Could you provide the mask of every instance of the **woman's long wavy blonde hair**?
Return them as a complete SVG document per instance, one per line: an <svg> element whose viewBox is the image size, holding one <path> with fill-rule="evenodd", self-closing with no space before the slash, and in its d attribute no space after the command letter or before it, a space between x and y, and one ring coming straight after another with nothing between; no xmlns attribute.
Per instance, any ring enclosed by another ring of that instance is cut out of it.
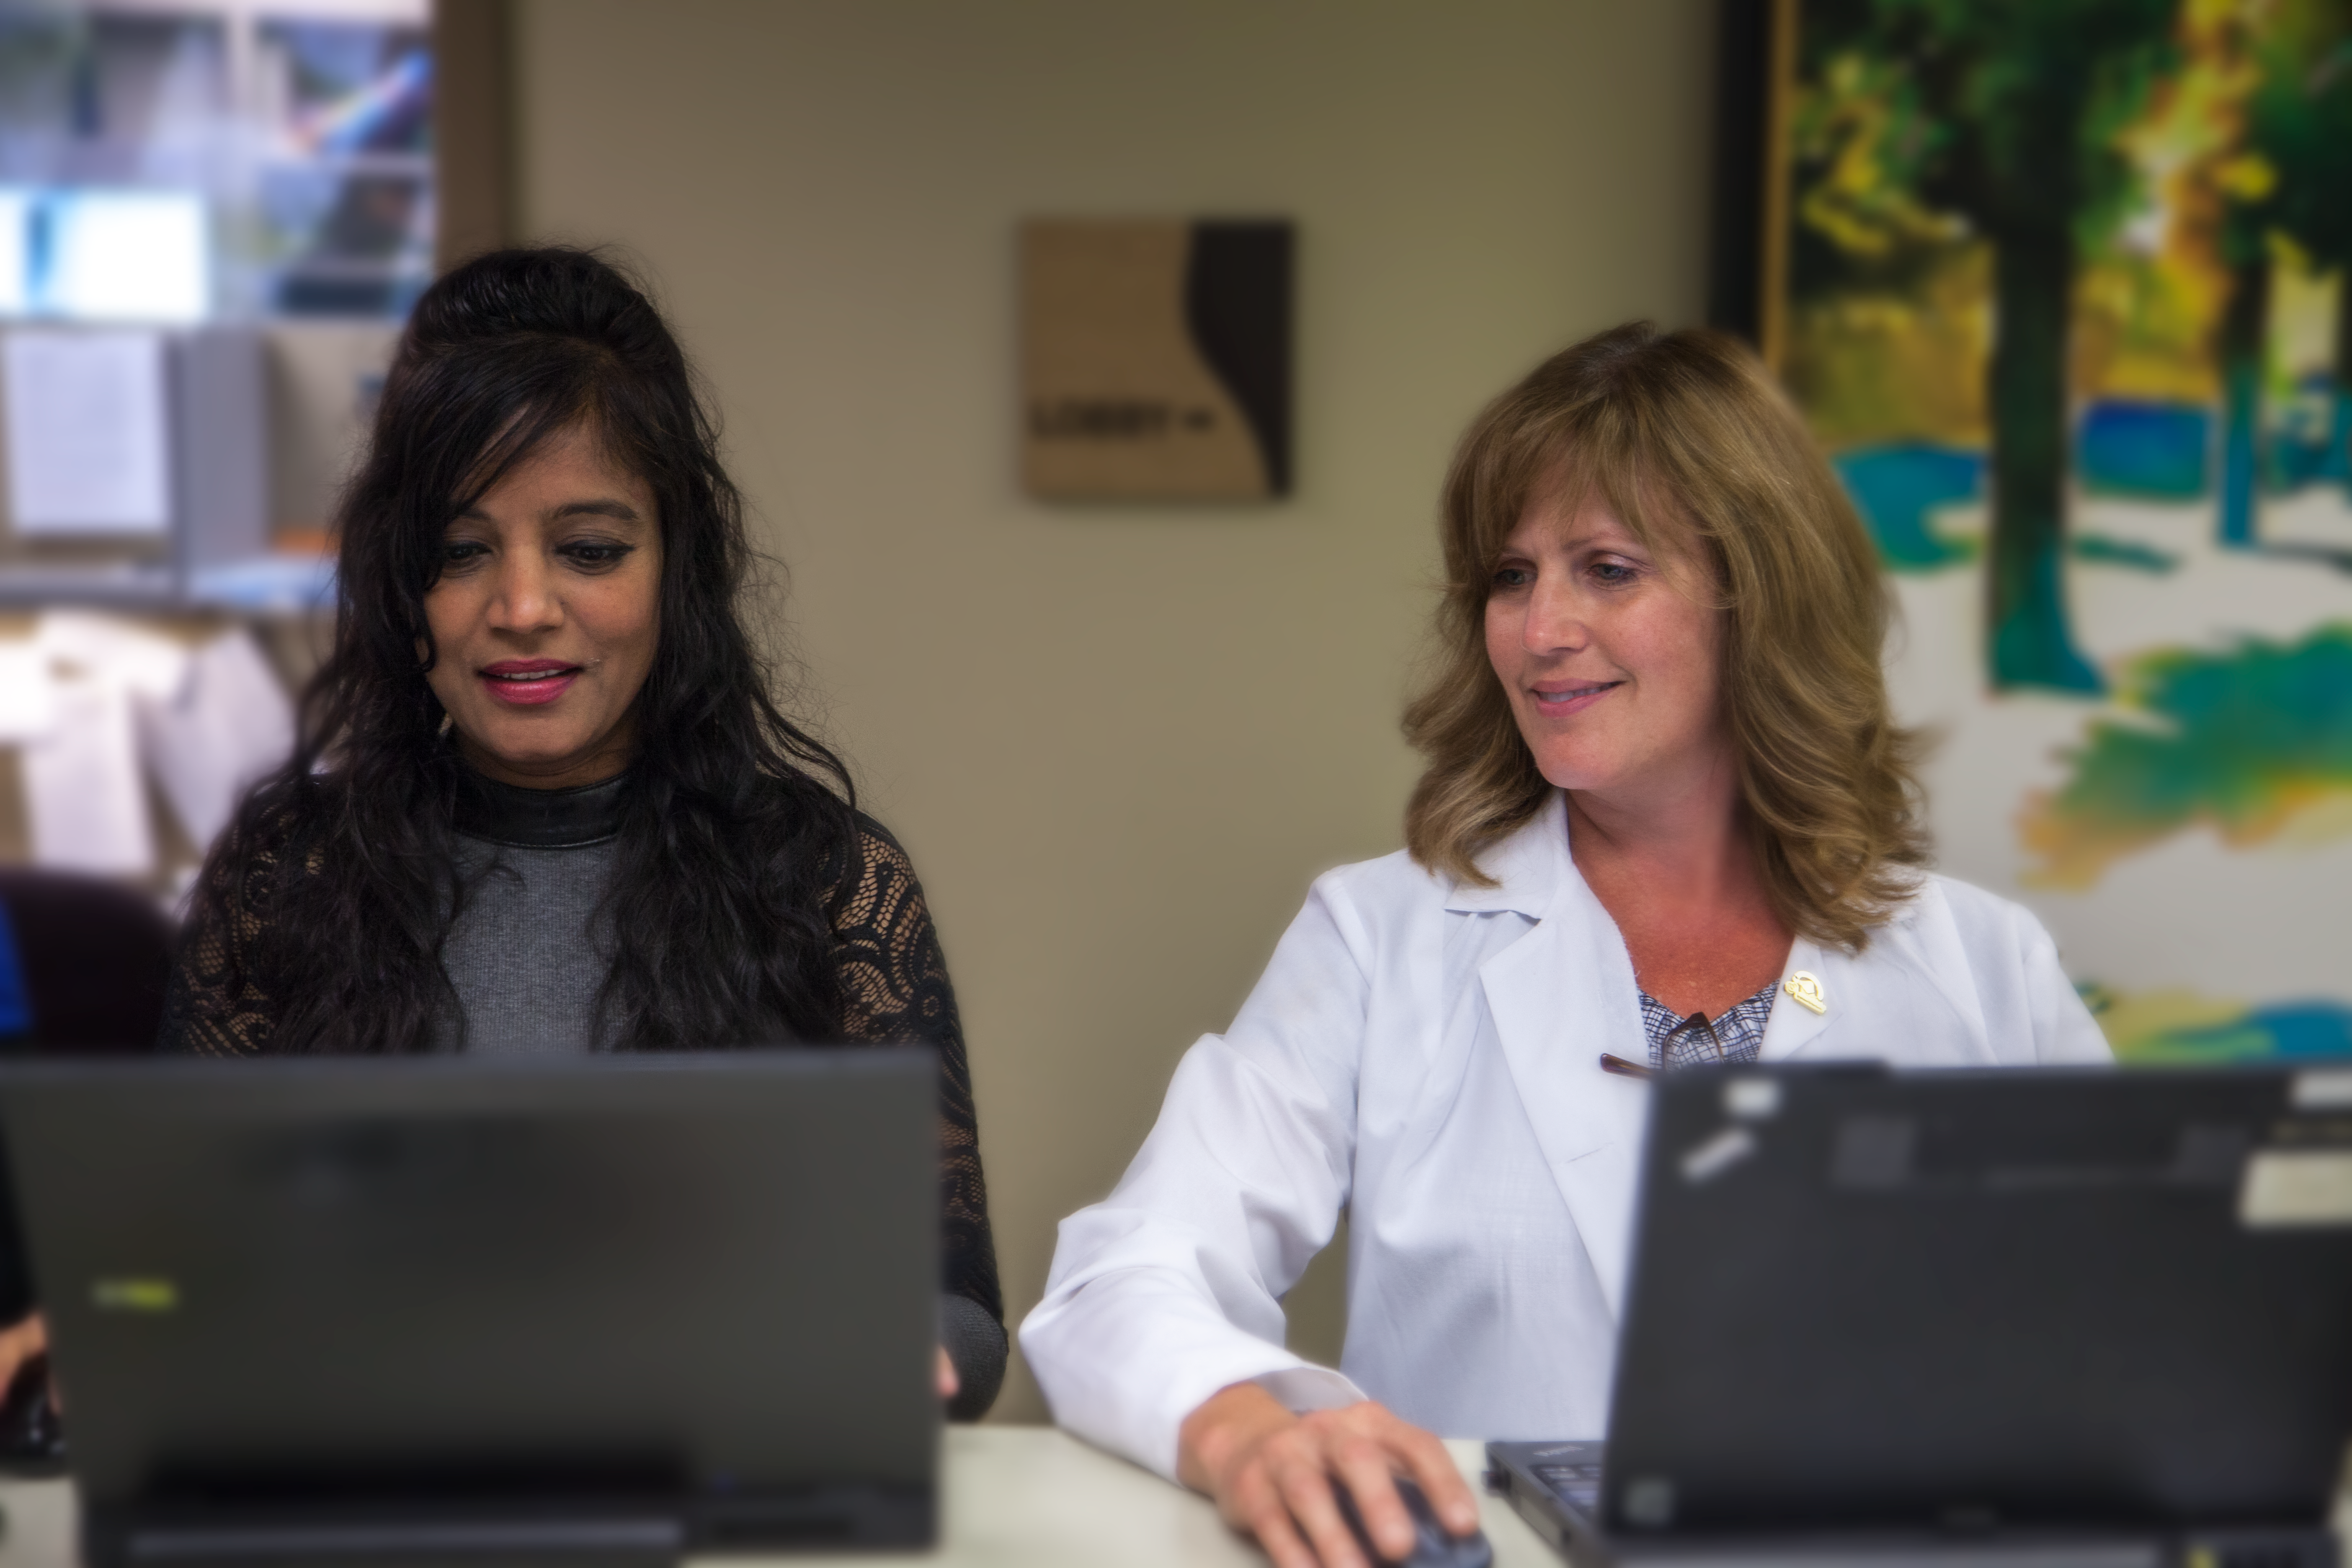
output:
<svg viewBox="0 0 2352 1568"><path fill-rule="evenodd" d="M1487 407L1465 436L1445 479L1441 525L1446 577L1431 680L1405 711L1404 732L1429 762L1407 810L1407 846L1420 865L1469 884L1492 886L1476 856L1536 814L1550 795L1486 652L1485 610L1502 547L1532 500L1599 499L1646 546L1668 555L1696 551L1712 568L1724 619L1722 690L1765 885L1776 912L1794 932L1853 952L1906 897L1928 857L1914 768L1918 738L1893 722L1880 662L1891 606L1868 536L1797 414L1748 350L1720 334L1629 324L1585 340L1551 358Z"/></svg>

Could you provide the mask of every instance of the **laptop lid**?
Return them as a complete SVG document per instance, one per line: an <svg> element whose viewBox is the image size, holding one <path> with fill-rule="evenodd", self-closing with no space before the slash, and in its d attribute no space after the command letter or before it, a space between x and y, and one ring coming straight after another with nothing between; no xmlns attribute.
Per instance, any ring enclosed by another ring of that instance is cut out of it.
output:
<svg viewBox="0 0 2352 1568"><path fill-rule="evenodd" d="M1611 1532L1745 1531L1839 1525L1973 1530L2317 1522L2335 1490L2352 1424L2352 1074L2330 1070L1990 1070L1907 1073L1853 1064L1662 1076L1655 1085L1638 1229L1600 1500Z"/></svg>
<svg viewBox="0 0 2352 1568"><path fill-rule="evenodd" d="M449 1059L29 1064L0 1068L0 1110L70 1421L73 1468L94 1521L393 1506L404 1518L529 1499L543 1513L564 1498L646 1500L688 1516L694 1542L815 1537L927 1539L940 1419L931 1381L938 1292L936 1060L927 1049L865 1048L595 1058L552 1064ZM898 1524L873 1536L875 1499L904 1502ZM829 1495L865 1500L845 1515L813 1504Z"/></svg>

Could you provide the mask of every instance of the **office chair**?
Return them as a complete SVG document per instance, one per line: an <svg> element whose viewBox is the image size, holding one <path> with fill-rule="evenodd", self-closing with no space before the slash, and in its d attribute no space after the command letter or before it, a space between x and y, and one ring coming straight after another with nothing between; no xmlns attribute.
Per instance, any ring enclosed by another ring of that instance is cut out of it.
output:
<svg viewBox="0 0 2352 1568"><path fill-rule="evenodd" d="M173 941L172 924L150 899L117 884L92 878L21 868L0 868L0 911L13 941L24 1005L15 1030L0 1018L0 1049L16 1052L138 1054L152 1051L160 1025ZM0 985L5 985L9 956L0 952Z"/></svg>
<svg viewBox="0 0 2352 1568"><path fill-rule="evenodd" d="M172 925L150 899L111 882L62 873L8 867L0 869L0 1054L135 1054L152 1051L159 1029L173 943ZM46 1357L28 1365L0 1395L0 1475L53 1475L65 1466L65 1435L48 1391ZM0 1322L15 1322L32 1309L37 1299L25 1259L4 1151L0 1151Z"/></svg>

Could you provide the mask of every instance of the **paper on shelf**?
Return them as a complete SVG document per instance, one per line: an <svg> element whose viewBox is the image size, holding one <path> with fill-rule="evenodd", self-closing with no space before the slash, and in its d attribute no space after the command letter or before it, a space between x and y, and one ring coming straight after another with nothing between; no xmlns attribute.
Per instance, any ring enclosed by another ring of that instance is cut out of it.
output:
<svg viewBox="0 0 2352 1568"><path fill-rule="evenodd" d="M164 339L152 331L73 331L26 330L9 332L0 346L0 400L5 400L9 509L15 530L23 535L77 536L155 535L166 531L171 521L169 416Z"/></svg>
<svg viewBox="0 0 2352 1568"><path fill-rule="evenodd" d="M191 666L185 646L120 618L90 612L65 610L46 612L37 622L34 643L70 677L87 675L156 701L172 701L182 693Z"/></svg>
<svg viewBox="0 0 2352 1568"><path fill-rule="evenodd" d="M136 704L142 750L162 791L192 842L205 850L230 819L246 787L286 761L294 744L294 712L285 691L249 634L238 628L195 650L184 692L174 701L142 697Z"/></svg>
<svg viewBox="0 0 2352 1568"><path fill-rule="evenodd" d="M89 675L58 682L56 726L47 737L21 746L19 759L34 862L46 867L109 875L152 876L156 855L137 759L130 694L121 683Z"/></svg>
<svg viewBox="0 0 2352 1568"><path fill-rule="evenodd" d="M56 686L47 651L28 639L0 641L0 744L15 744L45 737L53 730L57 721Z"/></svg>

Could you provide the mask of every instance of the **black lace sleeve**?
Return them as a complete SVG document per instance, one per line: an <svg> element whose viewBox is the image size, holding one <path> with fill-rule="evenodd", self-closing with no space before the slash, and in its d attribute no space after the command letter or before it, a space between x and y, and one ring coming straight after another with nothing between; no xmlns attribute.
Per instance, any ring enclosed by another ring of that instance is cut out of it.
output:
<svg viewBox="0 0 2352 1568"><path fill-rule="evenodd" d="M969 1068L955 998L933 922L907 854L881 826L860 815L857 859L834 916L835 971L842 996L844 1035L850 1040L877 1044L928 1044L937 1047L940 1059L941 1173L945 1289L980 1305L1001 1328L1003 1309L988 1215Z"/></svg>
<svg viewBox="0 0 2352 1568"><path fill-rule="evenodd" d="M220 1057L248 1057L265 1053L277 1008L254 974L248 955L268 916L268 893L277 871L278 851L266 844L243 856L232 838L205 866L191 919L182 933L167 990L157 1048L160 1053Z"/></svg>

